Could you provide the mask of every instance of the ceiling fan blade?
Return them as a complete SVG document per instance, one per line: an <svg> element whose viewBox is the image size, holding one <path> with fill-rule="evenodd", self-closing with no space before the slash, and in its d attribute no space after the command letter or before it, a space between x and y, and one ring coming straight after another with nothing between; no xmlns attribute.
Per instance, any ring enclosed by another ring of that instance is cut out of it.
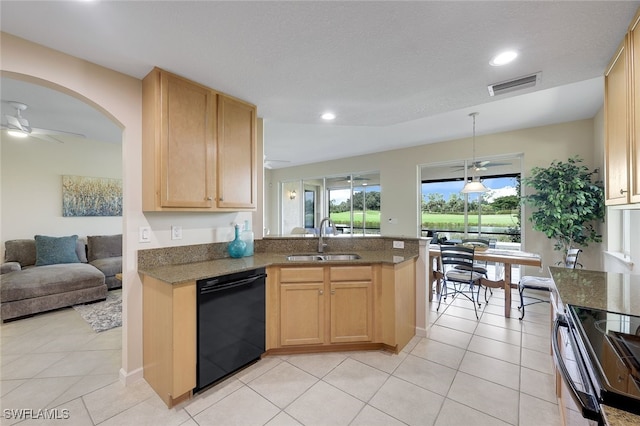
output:
<svg viewBox="0 0 640 426"><path fill-rule="evenodd" d="M35 133L31 133L29 136L39 139L49 142L54 142L63 144L65 142L53 136L46 134Z"/></svg>
<svg viewBox="0 0 640 426"><path fill-rule="evenodd" d="M53 135L66 136L72 136L80 138L85 138L87 137L83 134L76 133L72 132L62 131L50 129L34 128L31 129L31 134L34 135L47 135L49 136Z"/></svg>
<svg viewBox="0 0 640 426"><path fill-rule="evenodd" d="M512 163L492 163L486 166L488 167L492 167L505 166L512 165Z"/></svg>
<svg viewBox="0 0 640 426"><path fill-rule="evenodd" d="M22 124L18 118L10 115L5 115L6 119L7 119L8 127L11 128L23 131L28 132L28 131Z"/></svg>
<svg viewBox="0 0 640 426"><path fill-rule="evenodd" d="M291 161L287 160L275 160L267 159L265 155L264 157L263 164L265 168L270 169L272 169L274 165L274 163L288 163Z"/></svg>
<svg viewBox="0 0 640 426"><path fill-rule="evenodd" d="M490 163L491 162L487 160L485 161L476 162L476 165L479 167L483 167Z"/></svg>

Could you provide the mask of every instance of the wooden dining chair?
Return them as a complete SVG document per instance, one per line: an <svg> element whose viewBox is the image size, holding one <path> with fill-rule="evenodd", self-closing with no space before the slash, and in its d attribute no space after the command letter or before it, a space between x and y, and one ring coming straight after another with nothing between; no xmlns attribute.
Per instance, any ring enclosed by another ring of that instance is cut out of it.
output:
<svg viewBox="0 0 640 426"><path fill-rule="evenodd" d="M474 270L474 248L457 245L440 245L441 254L440 259L442 282L442 287L439 296L437 310L439 310L443 296L446 301L450 289L453 293L453 299L459 294L464 296L472 302L476 318L479 318L477 308L481 306L478 299L480 286L478 286L483 275Z"/></svg>
<svg viewBox="0 0 640 426"><path fill-rule="evenodd" d="M540 298L532 296L524 296L524 292L526 289L550 292L555 284L551 277L523 276L520 280L518 287L520 298L520 305L518 308L521 312L520 320L524 319L525 311L525 306L545 302L549 302L549 298ZM575 248L569 248L565 260L559 264L565 267L565 268L574 269L579 265L582 269L582 264L578 263L578 255L583 250ZM527 303L523 303L525 297L531 301Z"/></svg>

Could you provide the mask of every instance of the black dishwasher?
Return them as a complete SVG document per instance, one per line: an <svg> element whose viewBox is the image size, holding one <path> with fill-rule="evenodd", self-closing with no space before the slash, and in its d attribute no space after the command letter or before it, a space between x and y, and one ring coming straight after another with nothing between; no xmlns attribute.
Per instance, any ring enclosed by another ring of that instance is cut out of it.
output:
<svg viewBox="0 0 640 426"><path fill-rule="evenodd" d="M265 268L260 268L255 270L240 272L197 281L197 335L197 391L201 390L254 361L258 360L265 351Z"/></svg>

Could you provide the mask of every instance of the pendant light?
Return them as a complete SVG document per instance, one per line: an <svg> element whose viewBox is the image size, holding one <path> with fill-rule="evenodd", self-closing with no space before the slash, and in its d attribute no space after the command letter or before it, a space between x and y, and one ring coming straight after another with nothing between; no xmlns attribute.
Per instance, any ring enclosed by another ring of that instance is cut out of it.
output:
<svg viewBox="0 0 640 426"><path fill-rule="evenodd" d="M472 179L466 183L460 193L484 193L490 190L479 180L479 176L476 180L475 173L475 167L476 162L475 157L475 126L476 116L480 113L474 112L469 114L473 119L473 151L472 174Z"/></svg>

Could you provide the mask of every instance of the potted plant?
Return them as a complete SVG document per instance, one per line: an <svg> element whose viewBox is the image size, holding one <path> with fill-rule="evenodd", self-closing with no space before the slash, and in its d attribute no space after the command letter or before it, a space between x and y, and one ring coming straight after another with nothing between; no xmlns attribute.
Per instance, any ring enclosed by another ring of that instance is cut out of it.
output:
<svg viewBox="0 0 640 426"><path fill-rule="evenodd" d="M596 223L604 221L605 211L603 186L601 181L595 179L598 169L591 171L588 167L582 164L582 159L576 156L565 162L554 160L548 168L534 167L529 177L522 179L522 184L537 190L533 194L522 196L522 203L535 208L529 220L533 225L533 229L542 232L550 239L555 239L554 250L561 250L565 260L568 248L579 246L587 246L591 242L602 242L602 237L596 229Z"/></svg>

